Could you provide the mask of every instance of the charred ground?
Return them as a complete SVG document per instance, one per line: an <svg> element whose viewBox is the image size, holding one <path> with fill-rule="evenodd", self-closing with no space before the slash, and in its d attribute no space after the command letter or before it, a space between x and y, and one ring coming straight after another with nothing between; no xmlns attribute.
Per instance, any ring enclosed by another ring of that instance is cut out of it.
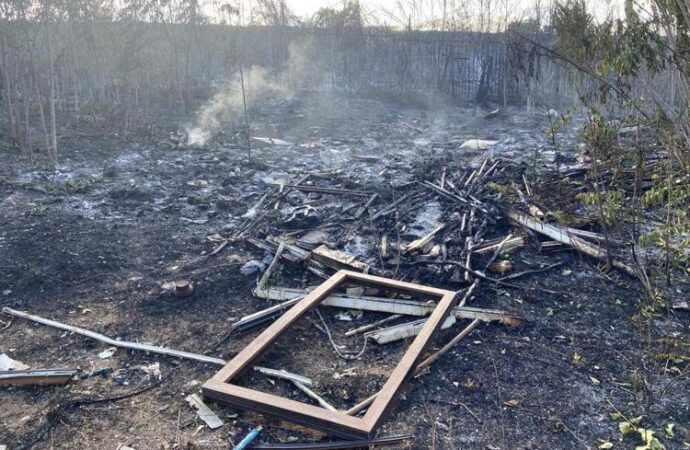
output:
<svg viewBox="0 0 690 450"><path fill-rule="evenodd" d="M508 174L552 170L555 157L564 165L576 163L575 130L568 131L556 153L543 136L548 119L515 111L487 121L478 111L449 108L431 110L370 100L312 98L306 101L274 104L254 120L255 135L279 137L297 145L253 150L252 161L223 134L205 148L174 147L166 137L178 127L179 120L164 121L148 140L124 140L95 133L62 138L61 173L30 170L18 153L11 153L0 175L0 283L2 304L115 337L201 353L211 349L237 318L271 305L251 295L258 275L243 275L239 269L249 261L271 257L242 242L233 242L217 255L209 256L221 237L231 236L242 225L244 215L273 183L312 172L318 185L380 193L382 206L398 197L412 181L439 179L445 166L449 175L479 164L490 155L458 148L468 138L497 139L492 157L507 159ZM538 253L538 236L529 236L529 246L509 257L516 270L560 262L559 268L519 279L520 291L483 282L469 305L507 310L527 319L521 329L485 324L413 382L381 431L382 435L412 433L417 437L408 448L584 448L608 440L618 448L633 448L640 441L629 437L620 442L618 413L627 418L643 416L643 427L655 430L668 448L682 448L689 438L688 313L640 314L646 299L640 284L569 251ZM40 448L226 448L259 422L267 426L262 438L267 441L322 439L320 434L253 414L211 404L227 424L214 432L206 429L183 399L216 371L218 367L120 349L108 360L97 356L106 346L4 315L0 350L34 367L75 366L87 371L108 370L63 388L1 388L0 441L14 448L34 442ZM266 356L272 368L286 367L313 378L322 395L335 404L369 396L395 364L407 344L370 345L362 360L349 363L336 357L325 336L308 320L303 320ZM377 244L373 228L365 221L336 221L328 231L329 241L335 248L371 248ZM293 194L285 202L296 205L308 198L323 204L317 220L321 226L364 200L339 196ZM456 290L448 274L420 266L403 266L399 278ZM340 332L380 316L367 313L359 321L339 322L327 307L324 315L338 342L359 349L361 338L344 339ZM134 392L159 381L141 368L159 362L163 380L150 390L121 401L74 405L74 399L98 399ZM299 267L284 266L275 284L302 287L320 282ZM420 215L449 215L443 202L428 202L401 213L399 219L411 224ZM183 300L171 296L162 284L182 277L195 283L194 295ZM229 359L258 333L230 337L213 355ZM284 230L285 217L277 211L268 216L256 233L264 235ZM515 229L507 220L495 217L485 238L498 238ZM299 398L298 392L253 376L244 381ZM439 345L457 333L458 324L436 338ZM333 378L352 366L357 377ZM670 422L676 425L673 438L662 432ZM545 188L539 197L558 204ZM301 223L295 229L311 228L312 224Z"/></svg>

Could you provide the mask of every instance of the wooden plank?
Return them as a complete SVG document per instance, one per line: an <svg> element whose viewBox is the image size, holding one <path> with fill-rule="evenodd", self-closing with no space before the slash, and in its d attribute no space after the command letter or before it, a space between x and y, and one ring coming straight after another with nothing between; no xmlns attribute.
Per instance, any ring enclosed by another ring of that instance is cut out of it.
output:
<svg viewBox="0 0 690 450"><path fill-rule="evenodd" d="M384 344L400 340L417 335L421 330L426 322L426 318L418 320L366 333L365 336L375 341L379 344ZM442 324L441 330L449 328L457 322L453 315L449 315Z"/></svg>
<svg viewBox="0 0 690 450"><path fill-rule="evenodd" d="M78 369L35 369L31 370L22 370L0 371L0 386L15 386L38 385L63 385L68 383L79 371Z"/></svg>
<svg viewBox="0 0 690 450"><path fill-rule="evenodd" d="M185 399L197 412L197 414L208 427L212 429L217 429L223 425L223 421L199 398L197 394L189 394Z"/></svg>
<svg viewBox="0 0 690 450"><path fill-rule="evenodd" d="M203 395L228 405L235 406L283 419L297 424L324 431L328 434L350 439L368 438L369 434L365 423L361 418L351 417L341 413L327 410L323 408L279 396L258 391L224 382L211 378L202 387Z"/></svg>
<svg viewBox="0 0 690 450"><path fill-rule="evenodd" d="M434 239L436 235L442 231L446 228L446 224L439 224L436 228L426 235L410 243L402 252L406 254L418 250L422 249Z"/></svg>
<svg viewBox="0 0 690 450"><path fill-rule="evenodd" d="M569 232L567 228L563 228L558 226L546 223L511 209L504 209L502 212L517 223L569 246L586 255L604 262L608 262L609 258L608 252L603 248ZM637 270L618 260L611 260L611 264L616 268L630 276L636 278L640 277Z"/></svg>
<svg viewBox="0 0 690 450"><path fill-rule="evenodd" d="M318 261L327 266L337 270L342 269L353 269L364 271L368 271L371 267L367 264L357 260L355 256L343 251L331 249L325 245L320 245L312 251L311 256L312 259Z"/></svg>
<svg viewBox="0 0 690 450"><path fill-rule="evenodd" d="M323 301L322 305L334 307L415 316L420 317L429 315L435 308L435 304L427 304L412 300L398 299L391 299L383 297L364 296L352 297L335 294L331 294ZM478 319L485 322L496 321L506 325L519 326L523 324L523 319L506 311L462 306L456 306L451 313L458 319ZM262 298L277 300L291 299L287 301L294 301L296 297L305 295L305 291L300 289L286 288L270 288L256 293ZM261 311L253 314L259 315Z"/></svg>

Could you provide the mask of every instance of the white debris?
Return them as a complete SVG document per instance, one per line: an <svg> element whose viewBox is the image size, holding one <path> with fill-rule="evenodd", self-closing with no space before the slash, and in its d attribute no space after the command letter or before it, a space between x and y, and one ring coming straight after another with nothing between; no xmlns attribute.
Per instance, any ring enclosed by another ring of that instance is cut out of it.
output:
<svg viewBox="0 0 690 450"><path fill-rule="evenodd" d="M365 137L361 139L363 144L368 148L370 149L374 149L378 147L379 143L374 139L370 137Z"/></svg>
<svg viewBox="0 0 690 450"><path fill-rule="evenodd" d="M153 378L159 380L161 379L162 375L160 368L160 364L157 362L151 364L137 367L136 368L146 373L152 377Z"/></svg>
<svg viewBox="0 0 690 450"><path fill-rule="evenodd" d="M11 358L3 352L0 356L0 370L4 371L11 370L25 370L31 367L25 364L20 361L15 360Z"/></svg>
<svg viewBox="0 0 690 450"><path fill-rule="evenodd" d="M197 410L197 415L212 429L216 429L223 425L223 421L201 400L198 395L194 394L189 394L185 399L193 408Z"/></svg>
<svg viewBox="0 0 690 450"><path fill-rule="evenodd" d="M268 137L251 137L250 140L254 142L268 145L273 146L291 146L291 143L280 139Z"/></svg>
<svg viewBox="0 0 690 450"><path fill-rule="evenodd" d="M116 347L110 347L105 350L99 353L98 356L101 359L107 359L113 356L117 349Z"/></svg>
<svg viewBox="0 0 690 450"><path fill-rule="evenodd" d="M617 134L620 136L626 136L631 135L637 133L639 127L635 126L629 126L627 127L622 127L619 129Z"/></svg>
<svg viewBox="0 0 690 450"><path fill-rule="evenodd" d="M460 148L462 149L481 150L485 150L497 144L500 141L488 140L475 139L471 139L466 141L461 144Z"/></svg>
<svg viewBox="0 0 690 450"><path fill-rule="evenodd" d="M349 313L345 312L341 312L336 315L336 318L341 321L352 321L353 319L353 318Z"/></svg>

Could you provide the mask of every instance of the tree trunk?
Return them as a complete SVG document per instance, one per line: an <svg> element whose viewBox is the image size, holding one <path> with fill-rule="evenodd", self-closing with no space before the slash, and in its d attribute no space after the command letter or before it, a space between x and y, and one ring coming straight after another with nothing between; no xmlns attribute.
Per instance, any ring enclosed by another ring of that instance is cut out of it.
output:
<svg viewBox="0 0 690 450"><path fill-rule="evenodd" d="M6 107L8 118L8 130L7 130L10 140L16 141L17 135L16 125L12 99L12 85L8 67L5 46L5 40L3 38L0 50L2 54L1 57L0 74L2 77L3 91L3 95Z"/></svg>
<svg viewBox="0 0 690 450"><path fill-rule="evenodd" d="M55 97L55 80L53 71L51 66L50 81L49 104L50 121L51 129L50 131L51 135L51 147L50 156L51 162L54 167L57 167L58 161L58 153L57 130L56 120Z"/></svg>
<svg viewBox="0 0 690 450"><path fill-rule="evenodd" d="M39 113L44 137L44 142L45 150L50 158L52 159L50 139L50 135L47 127L44 108L43 102L43 98L39 87L37 82L36 84L36 93L37 101L39 109Z"/></svg>
<svg viewBox="0 0 690 450"><path fill-rule="evenodd" d="M33 166L35 161L33 149L30 122L30 114L31 92L30 86L25 79L22 85L24 95L23 99L24 115L24 127L23 138L25 150L31 165Z"/></svg>

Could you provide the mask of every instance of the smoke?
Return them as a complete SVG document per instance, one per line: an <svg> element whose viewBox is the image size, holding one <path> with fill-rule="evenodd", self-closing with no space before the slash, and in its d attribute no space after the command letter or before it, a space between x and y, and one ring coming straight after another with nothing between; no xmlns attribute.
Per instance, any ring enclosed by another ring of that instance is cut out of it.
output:
<svg viewBox="0 0 690 450"><path fill-rule="evenodd" d="M245 95L248 109L268 100L291 100L296 91L296 86L307 82L313 85L319 84L322 78L322 72L311 65L314 48L311 39L299 42L291 43L288 50L289 57L285 69L279 72L272 71L262 66L253 66L243 72ZM230 80L200 108L193 123L184 128L188 137L188 144L194 146L203 146L221 130L229 124L240 122L243 118L244 112L244 105L241 79L239 72Z"/></svg>

